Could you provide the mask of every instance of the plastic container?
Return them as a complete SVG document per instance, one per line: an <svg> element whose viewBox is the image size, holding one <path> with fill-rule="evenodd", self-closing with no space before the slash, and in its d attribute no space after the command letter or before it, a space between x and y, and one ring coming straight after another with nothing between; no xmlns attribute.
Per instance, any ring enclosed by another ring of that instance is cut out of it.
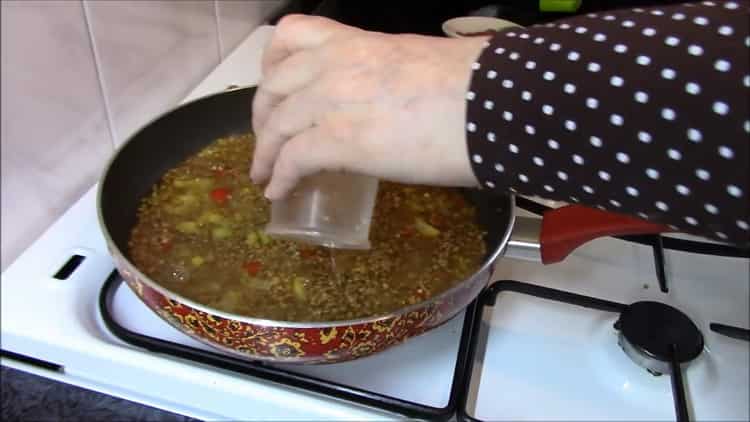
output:
<svg viewBox="0 0 750 422"><path fill-rule="evenodd" d="M271 219L265 230L270 236L295 240L334 248L351 249L366 249L370 248L369 235L370 225L377 194L378 182L376 178L354 174L335 172L324 172L305 178L285 199L273 202L271 208Z"/></svg>

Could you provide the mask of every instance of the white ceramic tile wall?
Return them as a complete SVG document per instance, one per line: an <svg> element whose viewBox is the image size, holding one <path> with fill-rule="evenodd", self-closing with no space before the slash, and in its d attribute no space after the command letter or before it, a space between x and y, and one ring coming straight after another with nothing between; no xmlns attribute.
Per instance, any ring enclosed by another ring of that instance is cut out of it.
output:
<svg viewBox="0 0 750 422"><path fill-rule="evenodd" d="M265 19L283 4L277 0L253 0L249 1L237 0L216 0L220 45L222 57L226 57L237 45L241 41L247 36L251 29L256 27L262 23Z"/></svg>
<svg viewBox="0 0 750 422"><path fill-rule="evenodd" d="M209 1L144 1L140 0L112 1L84 0L99 65L99 70L104 92L108 99L116 145L121 144L145 123L174 104L191 90L220 60L217 35L214 3Z"/></svg>
<svg viewBox="0 0 750 422"><path fill-rule="evenodd" d="M2 265L3 269L98 178L105 162L113 150L150 119L174 106L243 39L285 1L279 0L114 1L110 0L2 0Z"/></svg>
<svg viewBox="0 0 750 422"><path fill-rule="evenodd" d="M91 186L113 148L81 3L73 1L2 1L2 94L2 233L2 265L3 269L64 210Z"/></svg>

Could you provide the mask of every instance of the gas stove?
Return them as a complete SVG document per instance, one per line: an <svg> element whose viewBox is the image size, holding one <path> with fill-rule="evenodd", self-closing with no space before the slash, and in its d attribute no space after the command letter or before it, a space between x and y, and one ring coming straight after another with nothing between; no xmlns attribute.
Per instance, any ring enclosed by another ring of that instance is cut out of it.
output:
<svg viewBox="0 0 750 422"><path fill-rule="evenodd" d="M497 263L492 284L472 306L441 327L377 355L345 363L314 366L268 365L228 357L178 332L148 310L127 287L121 286L98 226L94 186L2 274L2 364L39 375L201 419L253 419L378 420L403 417L470 420L738 420L750 420L750 345L747 341L750 263L747 258L714 256L666 250L655 268L653 247L615 238L599 239L579 249L563 263L547 266L506 256ZM258 80L261 48L272 29L263 26L254 32L185 99L192 99L233 86L253 85Z"/></svg>

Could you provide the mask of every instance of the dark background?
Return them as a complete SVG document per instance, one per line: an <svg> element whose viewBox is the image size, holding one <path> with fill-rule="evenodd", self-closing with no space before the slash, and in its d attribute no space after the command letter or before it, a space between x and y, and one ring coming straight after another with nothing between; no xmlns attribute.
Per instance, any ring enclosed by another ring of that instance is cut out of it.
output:
<svg viewBox="0 0 750 422"><path fill-rule="evenodd" d="M326 16L347 24L369 30L391 33L400 33L405 32L429 35L443 35L441 28L442 22L453 17L464 16L484 6L496 6L498 10L496 17L504 18L525 26L554 20L571 15L563 13L538 13L538 0L515 0L499 1L477 0L441 0L419 1L402 0L398 1L388 0L381 1L365 0L303 0L295 2L279 15L301 12ZM632 0L583 0L578 14L618 8L683 3L684 1Z"/></svg>

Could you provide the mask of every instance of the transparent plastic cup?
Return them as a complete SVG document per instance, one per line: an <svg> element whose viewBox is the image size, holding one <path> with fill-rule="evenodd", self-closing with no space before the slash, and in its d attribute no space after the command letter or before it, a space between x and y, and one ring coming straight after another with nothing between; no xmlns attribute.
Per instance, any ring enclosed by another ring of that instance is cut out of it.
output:
<svg viewBox="0 0 750 422"><path fill-rule="evenodd" d="M271 208L271 219L265 230L270 236L300 241L334 248L351 249L366 249L370 248L369 235L370 225L377 194L378 182L376 178L356 174L336 172L323 172L304 179L285 199L273 202Z"/></svg>

